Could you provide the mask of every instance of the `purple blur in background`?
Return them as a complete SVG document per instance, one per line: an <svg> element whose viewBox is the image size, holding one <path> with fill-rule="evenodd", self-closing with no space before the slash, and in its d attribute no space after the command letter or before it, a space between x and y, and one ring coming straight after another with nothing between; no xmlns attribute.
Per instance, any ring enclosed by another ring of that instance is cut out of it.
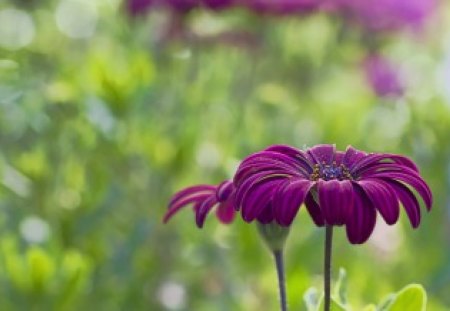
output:
<svg viewBox="0 0 450 311"><path fill-rule="evenodd" d="M364 67L366 78L373 90L378 96L383 97L399 97L403 95L404 91L404 86L400 78L400 74L389 60L382 56L378 54L372 54L365 59L364 63Z"/></svg>
<svg viewBox="0 0 450 311"><path fill-rule="evenodd" d="M406 28L417 30L423 28L426 20L434 11L436 7L436 0L349 0L338 0L338 9L343 11L345 15L349 16L371 30L396 30Z"/></svg>
<svg viewBox="0 0 450 311"><path fill-rule="evenodd" d="M241 0L241 3L248 8L256 13L273 14L292 14L307 13L319 8L323 1L319 0Z"/></svg>
<svg viewBox="0 0 450 311"><path fill-rule="evenodd" d="M180 12L187 12L193 9L198 6L200 0L164 0L164 4L174 10Z"/></svg>
<svg viewBox="0 0 450 311"><path fill-rule="evenodd" d="M155 0L130 0L126 1L126 9L129 14L133 16L143 15L147 13L152 7L155 3Z"/></svg>
<svg viewBox="0 0 450 311"><path fill-rule="evenodd" d="M237 2L236 0L202 0L201 2L202 6L203 6L212 10L221 10L230 8L234 6Z"/></svg>

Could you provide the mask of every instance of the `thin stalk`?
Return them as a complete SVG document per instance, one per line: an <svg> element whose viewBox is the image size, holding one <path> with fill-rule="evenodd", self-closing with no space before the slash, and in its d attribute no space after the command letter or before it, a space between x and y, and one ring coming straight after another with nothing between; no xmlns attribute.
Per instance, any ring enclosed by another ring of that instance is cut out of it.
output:
<svg viewBox="0 0 450 311"><path fill-rule="evenodd" d="M324 274L324 311L330 311L331 303L331 271L332 247L333 227L327 224L326 229L325 245Z"/></svg>
<svg viewBox="0 0 450 311"><path fill-rule="evenodd" d="M275 261L278 279L279 290L280 302L280 307L281 311L288 311L286 295L286 291L285 272L284 268L283 251L281 250L274 250L273 253Z"/></svg>

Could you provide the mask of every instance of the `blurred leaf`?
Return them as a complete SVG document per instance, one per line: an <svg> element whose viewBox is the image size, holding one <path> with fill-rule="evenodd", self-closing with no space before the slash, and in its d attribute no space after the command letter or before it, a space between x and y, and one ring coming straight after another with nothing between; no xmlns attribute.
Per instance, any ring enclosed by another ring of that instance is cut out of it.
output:
<svg viewBox="0 0 450 311"><path fill-rule="evenodd" d="M22 257L18 253L17 246L15 242L12 238L7 237L2 240L1 248L2 254L5 264L5 269L8 277L17 288L24 291L29 288L29 275L24 264Z"/></svg>
<svg viewBox="0 0 450 311"><path fill-rule="evenodd" d="M318 303L319 305L319 294L318 290L314 287L310 287L305 293L303 297L303 299L307 308L308 311L315 311L317 308Z"/></svg>
<svg viewBox="0 0 450 311"><path fill-rule="evenodd" d="M388 310L388 308L392 302L396 297L396 294L390 294L385 298L384 298L380 304L378 306L378 310L383 311Z"/></svg>
<svg viewBox="0 0 450 311"><path fill-rule="evenodd" d="M84 258L82 254L74 250L70 250L65 253L62 264L62 272L64 280L64 284L60 291L59 299L57 303L59 309L64 309L70 306L76 296L84 284L89 275L89 264L86 258Z"/></svg>
<svg viewBox="0 0 450 311"><path fill-rule="evenodd" d="M392 311L406 311L404 310L413 311L425 311L426 309L427 297L425 289L421 285L417 284L410 284L403 289L397 293L395 297L391 303L385 310Z"/></svg>
<svg viewBox="0 0 450 311"><path fill-rule="evenodd" d="M344 305L347 303L347 274L345 269L341 268L339 270L339 276L337 281L335 284L333 294L334 298L341 304Z"/></svg>
<svg viewBox="0 0 450 311"><path fill-rule="evenodd" d="M369 305L365 307L364 308L362 311L377 311L377 309L375 305L371 304L372 305Z"/></svg>
<svg viewBox="0 0 450 311"><path fill-rule="evenodd" d="M31 283L34 290L38 292L44 290L46 286L50 285L50 279L54 276L55 268L55 264L52 258L43 250L37 247L32 247L34 248L29 249L26 254L29 271L29 275L31 279Z"/></svg>

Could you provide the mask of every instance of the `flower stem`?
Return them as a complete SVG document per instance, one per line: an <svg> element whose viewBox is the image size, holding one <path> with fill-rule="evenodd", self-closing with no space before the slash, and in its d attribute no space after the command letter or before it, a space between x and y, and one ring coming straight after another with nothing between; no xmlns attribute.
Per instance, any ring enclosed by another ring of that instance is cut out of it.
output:
<svg viewBox="0 0 450 311"><path fill-rule="evenodd" d="M281 250L274 250L273 253L275 261L278 279L279 290L280 300L280 305L281 311L286 311L288 310L287 305L286 293L285 274L284 268L283 251Z"/></svg>
<svg viewBox="0 0 450 311"><path fill-rule="evenodd" d="M333 227L329 225L326 225L325 249L324 272L324 311L330 311L331 303L331 271L332 247Z"/></svg>

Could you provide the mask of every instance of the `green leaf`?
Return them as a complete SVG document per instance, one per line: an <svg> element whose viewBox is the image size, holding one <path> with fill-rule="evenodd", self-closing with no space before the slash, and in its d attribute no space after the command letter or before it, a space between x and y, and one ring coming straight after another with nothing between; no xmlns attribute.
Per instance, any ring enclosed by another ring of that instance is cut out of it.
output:
<svg viewBox="0 0 450 311"><path fill-rule="evenodd" d="M370 305L368 305L364 307L362 311L377 311L376 306L372 304Z"/></svg>
<svg viewBox="0 0 450 311"><path fill-rule="evenodd" d="M310 287L305 293L303 297L306 307L308 311L313 311L317 310L317 306L319 302L319 295L318 290L314 287Z"/></svg>
<svg viewBox="0 0 450 311"><path fill-rule="evenodd" d="M379 311L384 311L388 310L389 307L396 297L396 294L389 294L388 296L383 299L381 303L379 303L378 308Z"/></svg>
<svg viewBox="0 0 450 311"><path fill-rule="evenodd" d="M28 250L26 255L28 264L29 272L34 290L41 291L48 286L50 281L54 274L56 269L54 261L52 257L42 249L37 247L33 247Z"/></svg>
<svg viewBox="0 0 450 311"><path fill-rule="evenodd" d="M347 274L344 268L340 268L338 280L335 284L332 294L331 310L339 311L346 310L345 306L347 301ZM305 293L303 297L308 311L320 311L324 309L323 302L323 294L319 297L319 291L314 287L310 287Z"/></svg>
<svg viewBox="0 0 450 311"><path fill-rule="evenodd" d="M347 303L347 274L345 269L341 268L339 270L339 276L337 281L334 287L333 296L334 299L341 304L344 305Z"/></svg>
<svg viewBox="0 0 450 311"><path fill-rule="evenodd" d="M404 288L396 295L394 299L391 303L386 310L391 311L402 311L406 310L411 311L425 311L426 309L427 297L425 289L421 285L417 284L410 284Z"/></svg>

